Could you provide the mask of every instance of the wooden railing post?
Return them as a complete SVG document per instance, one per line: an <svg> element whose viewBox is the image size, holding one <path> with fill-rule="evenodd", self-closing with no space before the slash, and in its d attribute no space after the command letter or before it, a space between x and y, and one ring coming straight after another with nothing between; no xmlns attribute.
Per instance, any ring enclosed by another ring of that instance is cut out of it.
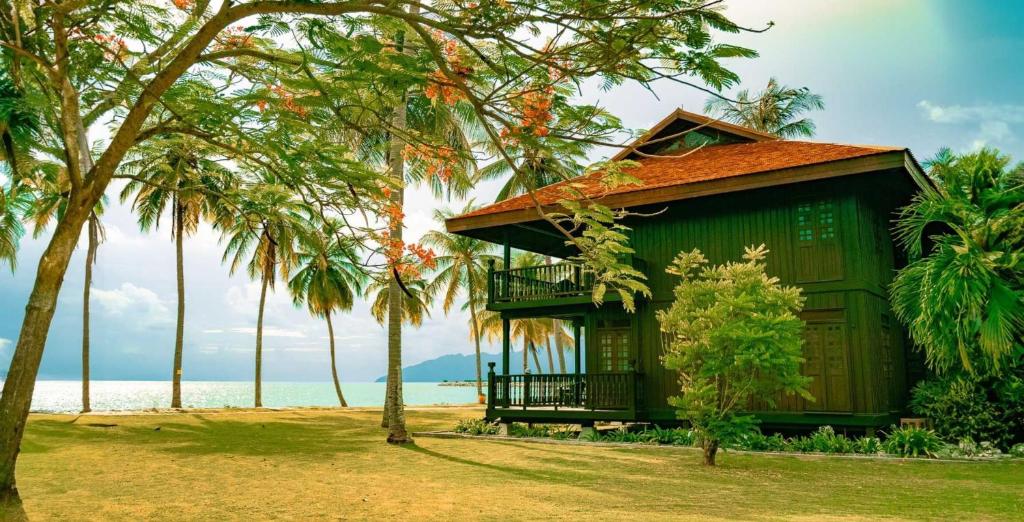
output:
<svg viewBox="0 0 1024 522"><path fill-rule="evenodd" d="M487 378L488 382L487 395L487 410L493 410L495 403L495 393L496 389L495 376L495 362L488 362L488 371Z"/></svg>
<svg viewBox="0 0 1024 522"><path fill-rule="evenodd" d="M530 388L531 374L527 372L523 377L523 398L522 396L523 409L529 408L530 402Z"/></svg>

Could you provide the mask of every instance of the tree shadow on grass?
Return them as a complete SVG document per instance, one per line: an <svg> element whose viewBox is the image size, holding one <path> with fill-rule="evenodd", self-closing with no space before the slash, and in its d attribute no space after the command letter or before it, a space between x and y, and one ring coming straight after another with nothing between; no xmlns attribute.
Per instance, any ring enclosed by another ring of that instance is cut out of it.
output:
<svg viewBox="0 0 1024 522"><path fill-rule="evenodd" d="M29 520L20 497L16 495L0 495L0 520L7 522L23 522Z"/></svg>
<svg viewBox="0 0 1024 522"><path fill-rule="evenodd" d="M574 469L542 471L534 467L530 468L507 465L500 465L485 463L440 452L417 445L403 445L402 448L418 454L456 464L474 467L498 474L521 479L554 483L578 483L587 479L590 474L578 469Z"/></svg>
<svg viewBox="0 0 1024 522"><path fill-rule="evenodd" d="M220 454L246 456L288 455L312 457L366 451L380 440L367 427L336 416L307 417L269 421L254 419L250 421L217 418L213 416L192 415L193 422L167 422L168 418L154 418L152 424L137 424L100 427L48 420L33 422L26 438L26 452L44 453L62 445L84 443L119 443L145 446L155 450L184 455L203 455Z"/></svg>

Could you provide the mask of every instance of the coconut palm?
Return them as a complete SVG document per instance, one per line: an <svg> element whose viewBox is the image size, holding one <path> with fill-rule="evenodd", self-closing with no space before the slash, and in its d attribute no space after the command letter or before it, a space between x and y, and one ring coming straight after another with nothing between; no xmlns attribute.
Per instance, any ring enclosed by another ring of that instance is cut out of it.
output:
<svg viewBox="0 0 1024 522"><path fill-rule="evenodd" d="M434 299L433 290L427 280L421 277L415 278L407 277L402 279L401 300L402 322L417 327L421 326L424 318L431 316L429 309ZM390 308L390 284L394 279L391 273L387 272L376 277L365 289L365 296L372 297L371 308L371 315L382 325L386 324Z"/></svg>
<svg viewBox="0 0 1024 522"><path fill-rule="evenodd" d="M328 331L331 370L333 381L340 405L344 408L348 406L341 389L336 362L335 338L331 316L333 312L351 310L357 293L361 292L361 285L364 278L355 260L355 253L351 247L338 241L336 224L329 222L314 230L305 230L301 233L297 255L298 269L288 284L295 306L301 306L304 302L311 314L325 319Z"/></svg>
<svg viewBox="0 0 1024 522"><path fill-rule="evenodd" d="M814 122L810 119L800 117L804 113L814 110L823 110L825 106L822 96L810 92L806 87L796 88L781 85L775 78L771 78L765 89L752 97L747 88L737 93L735 102L718 97L707 99L704 110L709 114L727 121L784 138L803 137L813 137L816 129Z"/></svg>
<svg viewBox="0 0 1024 522"><path fill-rule="evenodd" d="M0 172L0 262L6 262L13 271L16 267L17 261L16 253L20 239L24 232L22 219L29 211L32 204L32 196L19 190L23 180L22 165L30 156L27 151L32 146L39 134L40 127L36 114L27 108L23 95L5 71L0 71L0 146L0 161L6 168L6 173Z"/></svg>
<svg viewBox="0 0 1024 522"><path fill-rule="evenodd" d="M24 235L23 217L31 210L32 200L27 192L13 190L0 185L0 262L6 262L13 273L17 265L17 252L20 239Z"/></svg>
<svg viewBox="0 0 1024 522"><path fill-rule="evenodd" d="M169 210L171 217L171 237L175 244L177 296L177 319L172 374L172 408L180 408L185 312L184 239L197 231L199 225L204 219L212 221L222 179L226 178L227 170L214 159L211 149L198 139L186 136L170 136L165 138L153 139L140 146L122 166L123 175L131 180L123 189L120 196L122 202L132 199L132 209L137 213L139 226L144 232L159 227L161 217Z"/></svg>
<svg viewBox="0 0 1024 522"><path fill-rule="evenodd" d="M524 373L529 372L529 358L532 354L538 373L542 370L537 353L537 347L546 341L548 333L548 327L544 318L530 318L526 319L515 319L510 322L510 343L522 342L523 349L522 356L522 369ZM502 335L502 319L499 313L485 310L479 314L479 328L483 336L489 341L500 340Z"/></svg>
<svg viewBox="0 0 1024 522"><path fill-rule="evenodd" d="M23 174L20 165L28 155L27 150L38 139L40 127L37 115L29 109L22 93L4 70L0 75L0 146L0 157L8 166L13 183L11 188L16 188Z"/></svg>
<svg viewBox="0 0 1024 522"><path fill-rule="evenodd" d="M465 105L450 106L432 103L422 93L404 91L392 111L391 127L366 135L361 148L365 157L386 169L395 187L390 197L391 204L400 212L404 209L404 188L407 183L424 183L430 186L436 195L464 196L472 184L470 174L474 168L471 151L472 146L466 132L469 127L473 110ZM408 281L399 281L396 275L388 284L387 304L380 305L391 312L388 317L388 371L382 427L388 427L388 442L403 443L412 441L405 429L402 405L396 405L393 399L401 397L401 330L406 312L399 310L413 284ZM435 150L443 149L453 157L444 166L445 176L428 161L414 160L406 169L406 146L423 146L432 143ZM391 224L388 231L390 240L402 242L403 228L401 221ZM426 143L407 143L410 136L421 136ZM392 426L389 417L398 420L400 425ZM411 47L403 52L411 53ZM411 5L410 10L419 9Z"/></svg>
<svg viewBox="0 0 1024 522"><path fill-rule="evenodd" d="M554 155L550 150L540 151L535 149L529 150L511 149L510 153L516 155L513 159L514 164L502 159L489 164L480 169L479 176L481 180L506 179L494 200L501 201L555 183L578 176L581 170L576 163Z"/></svg>
<svg viewBox="0 0 1024 522"><path fill-rule="evenodd" d="M436 256L437 270L430 285L432 294L443 291L442 307L445 313L449 313L458 296L464 291L467 297L466 305L469 311L473 342L475 346L476 368L476 381L478 396L483 397L481 349L481 336L477 315L480 310L487 283L488 263L501 261L499 257L489 253L494 249L491 244L481 240L439 231L429 231L423 238L423 243L436 249L440 255ZM475 207L471 201L457 214L449 210L437 210L434 214L435 220L443 225L444 221L454 215L468 213Z"/></svg>
<svg viewBox="0 0 1024 522"><path fill-rule="evenodd" d="M257 319L255 352L254 399L255 408L262 407L262 339L267 289L273 289L277 272L283 280L288 281L291 269L298 261L295 246L296 235L307 221L303 207L290 189L267 180L266 184L257 185L244 191L230 211L222 207L216 223L226 241L224 260L230 260L230 273L244 265L250 278L259 278L261 289Z"/></svg>
<svg viewBox="0 0 1024 522"><path fill-rule="evenodd" d="M64 166L54 162L42 161L33 161L31 175L22 179L23 195L31 191L31 204L25 209L24 217L34 225L33 237L39 237L46 229L49 223L60 219L66 210L67 196L71 189ZM106 200L102 198L90 214L87 221L87 240L83 287L82 330L82 379L82 412L91 412L90 385L91 320L90 315L91 289L98 248L105 238L105 231L100 220Z"/></svg>
<svg viewBox="0 0 1024 522"><path fill-rule="evenodd" d="M992 149L984 149L977 152L957 156L944 149L927 166L939 189L918 195L910 205L902 210L897 225L898 240L908 252L911 262L897 274L891 289L894 313L906 324L915 343L923 349L928 364L936 373L965 372L977 376L998 374L1024 353L1020 339L1024 329L1024 167L1009 168L1009 158Z"/></svg>

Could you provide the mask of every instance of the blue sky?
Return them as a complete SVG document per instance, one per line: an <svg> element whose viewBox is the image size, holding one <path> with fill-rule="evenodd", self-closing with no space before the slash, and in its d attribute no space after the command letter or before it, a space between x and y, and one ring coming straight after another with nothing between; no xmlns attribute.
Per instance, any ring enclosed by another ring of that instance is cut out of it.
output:
<svg viewBox="0 0 1024 522"><path fill-rule="evenodd" d="M975 2L862 0L858 1L792 0L775 2L727 1L733 19L753 28L776 22L768 33L731 36L725 39L758 49L760 58L733 64L746 86L757 90L773 75L787 85L806 86L826 99L826 111L812 115L818 126L817 141L907 146L922 160L944 145L963 152L988 144L1024 160L1024 16L1024 4L1012 0ZM99 379L166 379L170 373L174 334L174 250L167 230L141 235L129 210L114 203L104 218L108 241L100 247L93 288L93 377ZM213 231L205 228L185 245L188 300L184 376L190 380L251 379L258 286L243 276L229 276L219 260L222 250ZM293 306L283 290L270 296L266 321L264 373L267 380L328 380L326 325ZM80 373L80 347L83 253L78 251L69 269L42 364L40 378L76 378ZM369 381L385 373L385 331L370 318L367 303L359 303L351 313L337 317L335 326L342 380ZM647 128L677 106L699 112L706 95L666 82L655 87L655 94L629 84L609 92L586 90L582 97L601 102L633 129ZM21 247L18 272L0 271L0 375L5 373L43 242L26 239ZM438 308L420 329L405 329L405 362L414 363L448 353L471 353L466 314L444 315ZM462 206L433 200L427 191L414 189L407 198L407 234L414 239L434 226L429 217L436 206ZM478 186L477 202L493 199L495 185Z"/></svg>

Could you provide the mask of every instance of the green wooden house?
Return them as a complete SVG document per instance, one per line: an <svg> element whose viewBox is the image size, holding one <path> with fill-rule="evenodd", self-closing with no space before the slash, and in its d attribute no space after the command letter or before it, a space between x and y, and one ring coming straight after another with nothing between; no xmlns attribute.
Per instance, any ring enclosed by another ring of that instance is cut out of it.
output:
<svg viewBox="0 0 1024 522"><path fill-rule="evenodd" d="M700 248L714 264L738 259L745 246L765 243L771 251L767 269L786 283L801 287L807 299L802 318L806 321L804 370L816 401L784 396L772 409L760 402L749 407L769 425L883 426L893 422L905 407L908 389L908 344L888 305L886 287L903 261L889 233L895 210L907 203L916 191L933 189L908 149L791 141L677 109L614 159L635 159L640 165L629 172L642 183L604 189L595 173L573 180L586 196L613 208L623 208L651 216L628 218L634 265L645 273L653 296L639 301L635 313L627 313L612 296L600 307L592 304L590 282L580 267L567 263L490 271L487 308L502 315L504 331L502 364L488 373L487 416L490 420L588 423L600 420L672 422L676 415L666 398L679 393L676 376L661 366L662 340L655 312L670 305L675 280L664 269L679 251ZM446 221L448 231L503 245L506 268L513 248L564 259L572 256L571 246L540 217L532 200L524 195L502 201ZM510 320L548 316L572 322L576 343L576 374L515 374L510 365ZM568 192L558 183L539 190L535 196L551 211Z"/></svg>

